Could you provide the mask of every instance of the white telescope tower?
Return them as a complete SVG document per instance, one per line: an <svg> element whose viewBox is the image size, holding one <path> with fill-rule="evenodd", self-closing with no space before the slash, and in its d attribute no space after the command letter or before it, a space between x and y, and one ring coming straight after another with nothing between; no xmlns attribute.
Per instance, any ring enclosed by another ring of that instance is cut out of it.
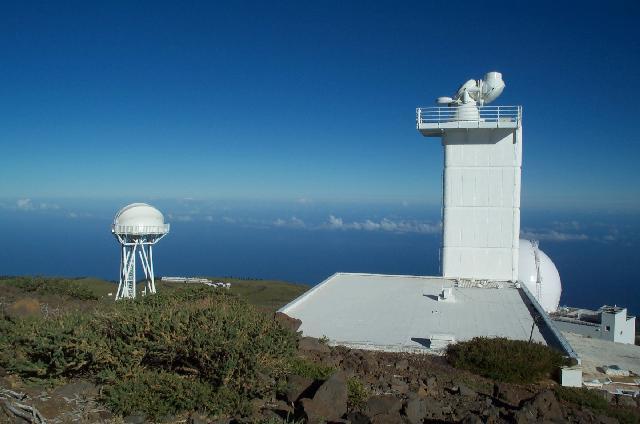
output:
<svg viewBox="0 0 640 424"><path fill-rule="evenodd" d="M121 255L119 284L115 299L130 298L136 298L136 255L139 256L146 281L145 293L156 293L153 263L153 245L166 235L169 231L169 224L165 224L163 215L159 210L145 203L133 203L122 208L115 216L112 227L112 232L121 245Z"/></svg>
<svg viewBox="0 0 640 424"><path fill-rule="evenodd" d="M470 80L463 84L453 97L441 97L437 99L438 107L417 108L417 128L425 137L441 137L444 151L443 198L443 238L441 256L442 275L449 278L482 279L504 281L518 281L522 147L521 106L486 106L501 94L505 85L499 72L488 72L482 80Z"/></svg>

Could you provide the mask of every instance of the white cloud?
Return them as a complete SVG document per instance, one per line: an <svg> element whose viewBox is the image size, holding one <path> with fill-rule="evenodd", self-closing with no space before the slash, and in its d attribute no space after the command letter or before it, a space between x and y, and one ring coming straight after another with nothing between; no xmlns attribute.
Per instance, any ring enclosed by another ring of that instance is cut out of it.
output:
<svg viewBox="0 0 640 424"><path fill-rule="evenodd" d="M573 233L565 232L554 230L544 230L538 231L527 229L523 229L525 230L521 231L520 237L526 239L540 240L551 241L580 241L589 240L589 238L586 234L580 233Z"/></svg>
<svg viewBox="0 0 640 424"><path fill-rule="evenodd" d="M306 228L306 225L304 221L294 216L289 219L285 219L279 218L274 221L273 220L273 225L277 227L300 228Z"/></svg>
<svg viewBox="0 0 640 424"><path fill-rule="evenodd" d="M17 208L21 210L34 210L35 208L30 198L25 198L21 199L18 199L16 203Z"/></svg>
<svg viewBox="0 0 640 424"><path fill-rule="evenodd" d="M400 233L410 233L433 234L437 234L441 232L441 225L432 223L410 220L412 221L404 220L396 221L386 218L379 221L373 221L369 219L362 221L345 222L342 218L330 214L328 222L323 226L330 229L351 230L374 231L382 231Z"/></svg>

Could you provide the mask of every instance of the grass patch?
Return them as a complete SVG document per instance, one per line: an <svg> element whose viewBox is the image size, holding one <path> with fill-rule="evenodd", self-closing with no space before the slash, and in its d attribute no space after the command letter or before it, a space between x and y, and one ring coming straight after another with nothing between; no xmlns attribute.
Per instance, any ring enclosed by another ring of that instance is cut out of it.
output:
<svg viewBox="0 0 640 424"><path fill-rule="evenodd" d="M503 338L475 338L471 340L450 345L446 352L446 358L450 364L457 368L464 369L491 379L512 383L531 383L552 375L563 362L562 354L548 347L538 343L531 343Z"/></svg>

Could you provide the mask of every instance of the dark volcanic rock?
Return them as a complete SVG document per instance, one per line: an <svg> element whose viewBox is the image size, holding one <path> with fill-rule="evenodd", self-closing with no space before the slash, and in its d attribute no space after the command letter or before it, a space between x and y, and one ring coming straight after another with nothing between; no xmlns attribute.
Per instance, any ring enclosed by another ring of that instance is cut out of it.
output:
<svg viewBox="0 0 640 424"><path fill-rule="evenodd" d="M373 396L368 400L365 408L365 412L369 417L373 419L376 415L391 414L395 414L399 412L402 405L401 400L391 395L383 395L379 396Z"/></svg>
<svg viewBox="0 0 640 424"><path fill-rule="evenodd" d="M408 400L406 405L404 409L404 413L411 424L421 423L426 414L426 400L418 397L414 397L413 399Z"/></svg>
<svg viewBox="0 0 640 424"><path fill-rule="evenodd" d="M360 412L352 412L347 415L347 420L353 424L369 424L372 422L371 421L368 416L365 415Z"/></svg>
<svg viewBox="0 0 640 424"><path fill-rule="evenodd" d="M283 327L288 329L293 332L297 332L302 323L300 319L293 318L281 312L276 312L274 317Z"/></svg>
<svg viewBox="0 0 640 424"><path fill-rule="evenodd" d="M435 399L428 398L430 399L426 399L425 405L426 413L426 417L432 420L439 420L443 419L443 406L441 402Z"/></svg>
<svg viewBox="0 0 640 424"><path fill-rule="evenodd" d="M458 388L459 394L464 397L469 398L473 398L477 397L477 392L476 392L465 385L461 384L460 384Z"/></svg>
<svg viewBox="0 0 640 424"><path fill-rule="evenodd" d="M310 423L318 423L323 421L334 421L339 419L347 412L347 391L345 378L342 373L335 373L326 381L319 388L312 399L302 399L301 404L305 414Z"/></svg>
<svg viewBox="0 0 640 424"><path fill-rule="evenodd" d="M372 424L394 424L401 423L402 421L401 416L397 413L395 414L383 414L377 415L371 419Z"/></svg>
<svg viewBox="0 0 640 424"><path fill-rule="evenodd" d="M515 412L515 419L518 423L537 422L552 422L556 423L565 422L561 407L554 394L551 390L545 390L536 395L532 400L525 402L521 409Z"/></svg>
<svg viewBox="0 0 640 424"><path fill-rule="evenodd" d="M484 422L478 416L471 413L467 415L461 420L461 424L481 424Z"/></svg>
<svg viewBox="0 0 640 424"><path fill-rule="evenodd" d="M522 405L525 400L530 400L533 394L529 391L506 383L495 383L493 396L502 402L514 407Z"/></svg>
<svg viewBox="0 0 640 424"><path fill-rule="evenodd" d="M287 380L287 385L285 391L285 396L287 401L292 403L297 401L302 395L308 395L304 397L310 397L314 394L310 393L307 393L313 384L315 380L309 378L303 377L296 375L290 375Z"/></svg>
<svg viewBox="0 0 640 424"><path fill-rule="evenodd" d="M331 349L325 344L320 342L318 339L310 337L302 337L299 342L298 349L302 351L329 353Z"/></svg>

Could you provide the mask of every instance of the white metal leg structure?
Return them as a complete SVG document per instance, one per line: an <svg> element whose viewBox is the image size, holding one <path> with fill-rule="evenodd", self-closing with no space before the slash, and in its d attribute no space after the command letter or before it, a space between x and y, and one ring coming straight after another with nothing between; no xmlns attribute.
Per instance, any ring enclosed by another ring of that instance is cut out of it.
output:
<svg viewBox="0 0 640 424"><path fill-rule="evenodd" d="M154 272L153 267L153 244L143 239L127 240L123 239L122 244L119 285L116 296L116 300L124 298L136 298L136 256L139 257L142 268L146 281L145 294L152 294L156 293Z"/></svg>

